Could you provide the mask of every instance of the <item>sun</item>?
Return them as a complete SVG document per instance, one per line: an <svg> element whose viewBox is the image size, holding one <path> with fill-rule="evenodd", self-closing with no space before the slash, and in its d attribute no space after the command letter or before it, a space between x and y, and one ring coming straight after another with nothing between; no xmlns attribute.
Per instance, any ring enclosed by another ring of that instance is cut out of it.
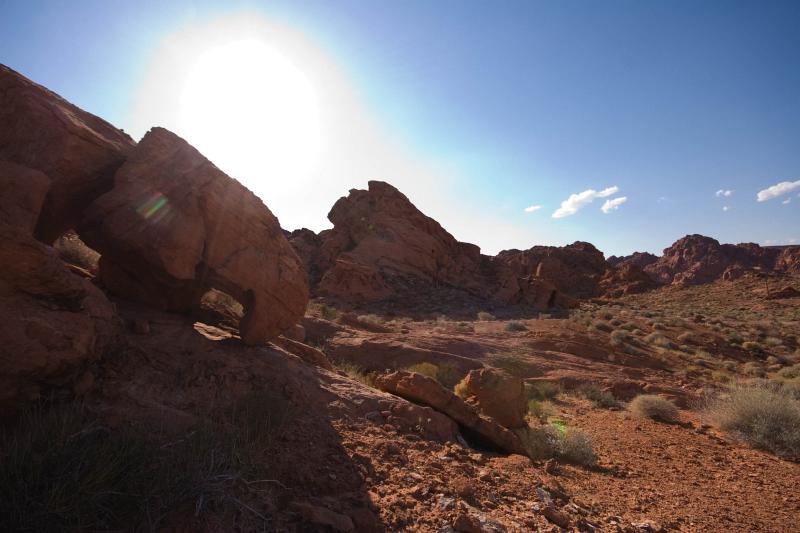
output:
<svg viewBox="0 0 800 533"><path fill-rule="evenodd" d="M188 141L224 171L258 193L269 191L288 181L299 179L311 169L320 149L320 124L316 94L308 77L288 59L273 48L256 39L246 39L213 46L201 52L188 72L180 98L181 130Z"/></svg>

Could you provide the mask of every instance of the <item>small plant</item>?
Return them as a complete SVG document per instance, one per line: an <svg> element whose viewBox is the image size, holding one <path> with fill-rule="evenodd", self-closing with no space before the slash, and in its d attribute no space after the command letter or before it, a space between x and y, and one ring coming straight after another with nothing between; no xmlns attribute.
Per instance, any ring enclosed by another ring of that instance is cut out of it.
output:
<svg viewBox="0 0 800 533"><path fill-rule="evenodd" d="M784 379L795 379L800 378L800 362L790 367L785 367L778 371L778 376Z"/></svg>
<svg viewBox="0 0 800 533"><path fill-rule="evenodd" d="M592 328L598 331L610 332L614 329L609 323L601 320L597 320L592 323Z"/></svg>
<svg viewBox="0 0 800 533"><path fill-rule="evenodd" d="M587 399L593 402L597 406L603 408L613 408L618 407L619 403L611 391L602 390L597 384L584 384L578 391Z"/></svg>
<svg viewBox="0 0 800 533"><path fill-rule="evenodd" d="M800 401L782 387L765 384L738 385L731 388L728 394L712 399L707 406L706 411L711 421L720 428L731 433L755 446L785 457L796 459L800 458Z"/></svg>
<svg viewBox="0 0 800 533"><path fill-rule="evenodd" d="M655 322L652 324L652 328L655 330L663 330L667 329L667 326L662 322Z"/></svg>
<svg viewBox="0 0 800 533"><path fill-rule="evenodd" d="M763 340L764 344L770 347L778 347L783 345L783 341L779 338L775 337L767 337Z"/></svg>
<svg viewBox="0 0 800 533"><path fill-rule="evenodd" d="M536 367L518 356L502 356L491 360L491 365L497 368L504 370L514 376L521 378L527 378L533 375L536 375Z"/></svg>
<svg viewBox="0 0 800 533"><path fill-rule="evenodd" d="M593 449L592 441L588 434L576 428L567 428L558 436L556 448L556 455L564 461L585 466L591 466L597 463L597 457Z"/></svg>
<svg viewBox="0 0 800 533"><path fill-rule="evenodd" d="M678 409L671 400L655 395L639 395L630 402L628 409L634 414L638 416L664 422L671 423L675 422L678 417Z"/></svg>
<svg viewBox="0 0 800 533"><path fill-rule="evenodd" d="M548 418L554 415L552 407L550 403L531 399L528 403L528 411L531 416L533 416L542 422L546 422Z"/></svg>
<svg viewBox="0 0 800 533"><path fill-rule="evenodd" d="M745 363L742 367L742 373L748 376L757 377L762 377L766 375L766 373L763 367L760 363L753 361Z"/></svg>
<svg viewBox="0 0 800 533"><path fill-rule="evenodd" d="M360 322L373 325L383 325L385 322L384 318L383 318L378 315L374 314L367 314L365 315L360 315L356 318Z"/></svg>
<svg viewBox="0 0 800 533"><path fill-rule="evenodd" d="M529 399L542 400L553 400L560 394L563 392L563 388L560 383L549 381L534 381L536 382L526 384L526 391Z"/></svg>
<svg viewBox="0 0 800 533"><path fill-rule="evenodd" d="M320 316L324 319L331 321L336 320L340 314L338 310L324 303L322 303L319 307Z"/></svg>
<svg viewBox="0 0 800 533"><path fill-rule="evenodd" d="M747 341L742 343L742 348L750 352L759 353L763 351L763 347L760 343L753 341Z"/></svg>
<svg viewBox="0 0 800 533"><path fill-rule="evenodd" d="M510 321L505 325L505 330L511 332L519 332L528 330L527 326L521 322L517 321Z"/></svg>
<svg viewBox="0 0 800 533"><path fill-rule="evenodd" d="M477 313L477 319L480 321L492 321L496 319L495 316L488 312L482 311L481 311Z"/></svg>
<svg viewBox="0 0 800 533"><path fill-rule="evenodd" d="M677 349L677 345L666 337L659 333L655 332L646 336L643 340L647 343L651 345L668 349L673 350Z"/></svg>
<svg viewBox="0 0 800 533"><path fill-rule="evenodd" d="M375 383L374 375L365 371L363 367L354 363L348 362L339 362L335 365L340 371L344 372L347 376L368 386L374 387Z"/></svg>
<svg viewBox="0 0 800 533"><path fill-rule="evenodd" d="M407 370L428 376L440 382L445 388L452 389L461 379L461 374L455 366L449 363L435 364L427 362L423 362L408 367Z"/></svg>
<svg viewBox="0 0 800 533"><path fill-rule="evenodd" d="M612 345L617 346L622 345L630 341L630 337L627 331L620 329L611 332L610 341Z"/></svg>

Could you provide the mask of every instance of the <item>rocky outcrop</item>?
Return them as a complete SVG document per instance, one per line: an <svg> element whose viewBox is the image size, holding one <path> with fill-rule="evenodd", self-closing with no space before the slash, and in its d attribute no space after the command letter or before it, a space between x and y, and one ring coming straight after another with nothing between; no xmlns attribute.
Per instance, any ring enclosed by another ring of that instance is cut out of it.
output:
<svg viewBox="0 0 800 533"><path fill-rule="evenodd" d="M711 282L721 278L726 270L730 268L770 270L774 268L780 252L776 249L764 248L752 243L736 244L721 244L715 239L699 235L688 235L672 244L657 261L647 266L644 270L661 283L670 283L678 285L693 285Z"/></svg>
<svg viewBox="0 0 800 533"><path fill-rule="evenodd" d="M128 135L101 119L76 107L49 90L32 82L4 65L0 65L0 160L5 163L0 169L0 183L4 193L0 204L5 205L7 200L5 192L10 180L31 182L31 187L19 193L38 195L41 188L46 188L46 195L40 206L41 217L35 212L37 238L49 244L77 223L84 208L99 195L112 187L114 174L135 144ZM30 209L29 199L15 202L21 209ZM19 166L13 168L8 162ZM33 170L41 173L34 176Z"/></svg>
<svg viewBox="0 0 800 533"><path fill-rule="evenodd" d="M398 371L389 374L378 376L375 381L378 388L409 400L427 405L451 418L473 437L509 453L527 455L523 445L515 433L499 424L490 418L481 415L471 406L452 392L440 385L435 379L414 372L404 371Z"/></svg>
<svg viewBox="0 0 800 533"><path fill-rule="evenodd" d="M511 429L522 428L527 426L525 419L528 409L525 388L522 380L505 372L491 368L483 368L470 371L458 386L457 390L462 398L468 403L475 406L480 412L505 427Z"/></svg>
<svg viewBox="0 0 800 533"><path fill-rule="evenodd" d="M615 298L631 294L636 294L646 292L656 288L660 285L639 266L633 263L626 263L622 262L618 266L608 269L601 279L599 284L600 288L603 292L604 297L611 298Z"/></svg>
<svg viewBox="0 0 800 533"><path fill-rule="evenodd" d="M236 181L227 176L181 138L161 127L148 132L115 175L115 188L96 200L88 209L80 227L80 234L89 245L101 253L100 280L115 295L165 309L185 311L196 307L205 291L216 288L236 298L245 308L239 331L244 342L254 344L273 338L296 323L304 311L308 295L307 277L300 261L282 233L277 220L258 198Z"/></svg>
<svg viewBox="0 0 800 533"><path fill-rule="evenodd" d="M420 211L399 190L384 182L370 181L368 190L351 190L348 196L339 199L327 215L335 227L317 234L304 229L290 233L290 241L309 271L315 294L353 303L365 303L408 297L409 287L418 292L433 288L450 287L494 304L522 304L543 309L572 306L576 303L548 278L537 276L538 261L531 265L522 257L528 252L510 251L495 258L481 255L478 246L458 241L437 222ZM557 263L551 263L550 274L565 287L569 284ZM576 243L563 255L580 257L583 243ZM571 264L580 260L564 259L564 263Z"/></svg>
<svg viewBox="0 0 800 533"><path fill-rule="evenodd" d="M0 415L11 414L49 389L64 389L81 395L91 384L91 376L84 378L87 366L101 357L114 340L120 326L113 306L100 291L87 280L70 273L53 249L33 239L29 232L5 223L0 223L0 310Z"/></svg>
<svg viewBox="0 0 800 533"><path fill-rule="evenodd" d="M588 242L576 242L563 247L547 246L535 246L527 250L504 250L491 260L497 271L502 272L501 279L526 278L533 276L550 282L556 289L573 298L593 297L599 295L598 282L606 271L607 265L603 254Z"/></svg>
<svg viewBox="0 0 800 533"><path fill-rule="evenodd" d="M612 267L627 265L635 265L643 269L647 266L657 261L659 257L648 252L634 252L633 254L626 256L610 256L607 260L608 265Z"/></svg>
<svg viewBox="0 0 800 533"><path fill-rule="evenodd" d="M800 246L785 247L779 254L775 263L775 270L783 273L796 274L800 273Z"/></svg>

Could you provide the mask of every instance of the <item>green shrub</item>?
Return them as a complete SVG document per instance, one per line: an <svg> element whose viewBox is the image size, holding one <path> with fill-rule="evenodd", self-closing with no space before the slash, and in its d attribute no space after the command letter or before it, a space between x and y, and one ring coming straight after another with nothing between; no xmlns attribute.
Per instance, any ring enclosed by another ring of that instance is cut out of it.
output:
<svg viewBox="0 0 800 533"><path fill-rule="evenodd" d="M528 411L531 416L533 416L542 422L546 422L548 418L554 414L552 407L549 403L533 399L528 401Z"/></svg>
<svg viewBox="0 0 800 533"><path fill-rule="evenodd" d="M800 458L800 401L781 387L763 384L739 385L731 388L728 395L718 397L710 401L706 411L711 421L720 428L731 433L755 446L789 458Z"/></svg>
<svg viewBox="0 0 800 533"><path fill-rule="evenodd" d="M616 407L620 404L611 391L603 391L597 384L586 384L580 387L579 392L587 399L593 402L596 406L604 408L612 408Z"/></svg>
<svg viewBox="0 0 800 533"><path fill-rule="evenodd" d="M510 321L505 325L505 330L511 332L519 332L528 330L527 326L521 322L517 321Z"/></svg>
<svg viewBox="0 0 800 533"><path fill-rule="evenodd" d="M669 423L675 422L678 417L678 409L671 400L655 395L639 395L632 400L628 407L631 412L638 416Z"/></svg>

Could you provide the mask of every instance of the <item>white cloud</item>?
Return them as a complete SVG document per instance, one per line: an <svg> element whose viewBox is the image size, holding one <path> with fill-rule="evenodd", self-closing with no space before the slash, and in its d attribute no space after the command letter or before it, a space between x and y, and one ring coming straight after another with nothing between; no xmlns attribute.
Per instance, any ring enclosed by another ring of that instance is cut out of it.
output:
<svg viewBox="0 0 800 533"><path fill-rule="evenodd" d="M734 190L727 190L721 189L716 191L715 196L718 197L729 197L733 194Z"/></svg>
<svg viewBox="0 0 800 533"><path fill-rule="evenodd" d="M620 205L621 205L627 201L627 197L623 196L624 197L619 197L612 199L606 200L601 209L604 214L609 214L610 212L618 209Z"/></svg>
<svg viewBox="0 0 800 533"><path fill-rule="evenodd" d="M722 209L725 213L726 212L730 209L728 206L723 206Z"/></svg>
<svg viewBox="0 0 800 533"><path fill-rule="evenodd" d="M766 201L772 199L800 188L800 180L798 180L793 182L785 181L774 185L762 190L757 193L757 201L760 202Z"/></svg>
<svg viewBox="0 0 800 533"><path fill-rule="evenodd" d="M527 207L523 210L527 213L531 213L536 211L542 208L542 206L540 205L532 205Z"/></svg>
<svg viewBox="0 0 800 533"><path fill-rule="evenodd" d="M561 202L561 206L553 213L552 218L561 218L573 215L579 210L590 203L596 198L601 198L610 196L618 192L619 188L615 185L598 192L592 189L589 189L579 193L570 195L568 199Z"/></svg>
<svg viewBox="0 0 800 533"><path fill-rule="evenodd" d="M791 197L790 197L780 202L784 205L786 205L790 203L791 201Z"/></svg>

